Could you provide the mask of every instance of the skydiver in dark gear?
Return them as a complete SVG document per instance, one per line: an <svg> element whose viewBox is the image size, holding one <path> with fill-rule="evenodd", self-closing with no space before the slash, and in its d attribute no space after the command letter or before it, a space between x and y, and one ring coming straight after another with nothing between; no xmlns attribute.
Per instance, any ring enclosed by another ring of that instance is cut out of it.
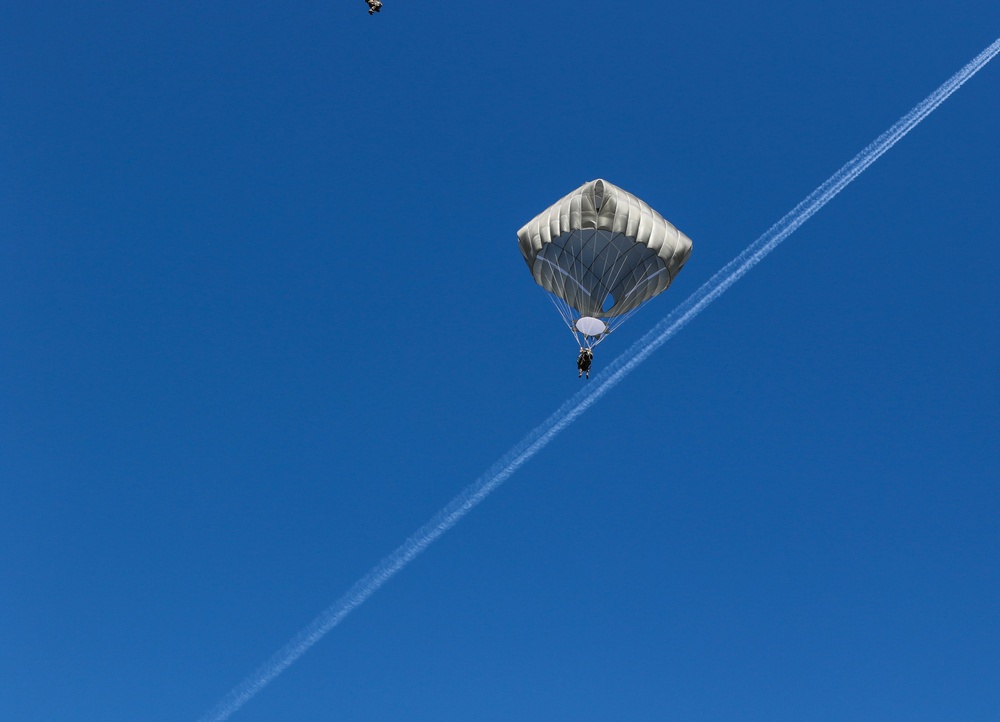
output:
<svg viewBox="0 0 1000 722"><path fill-rule="evenodd" d="M377 12L381 12L382 4L381 0L365 0L369 8L369 14L371 15Z"/></svg>
<svg viewBox="0 0 1000 722"><path fill-rule="evenodd" d="M593 351L589 348L581 347L577 363L578 363L578 378L586 374L586 378L589 379L589 373L593 358Z"/></svg>

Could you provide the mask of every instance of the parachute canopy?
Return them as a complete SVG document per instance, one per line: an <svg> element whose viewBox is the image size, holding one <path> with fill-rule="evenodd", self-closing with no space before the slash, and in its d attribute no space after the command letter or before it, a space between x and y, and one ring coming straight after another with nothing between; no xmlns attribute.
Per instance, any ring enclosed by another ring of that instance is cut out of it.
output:
<svg viewBox="0 0 1000 722"><path fill-rule="evenodd" d="M599 327L601 318L610 331L646 301L667 289L690 255L692 241L639 198L606 181L599 179L587 183L555 203L523 226L517 234L520 248L536 282L549 292L574 335L580 332L590 346L594 337L602 337L605 331L591 332Z"/></svg>

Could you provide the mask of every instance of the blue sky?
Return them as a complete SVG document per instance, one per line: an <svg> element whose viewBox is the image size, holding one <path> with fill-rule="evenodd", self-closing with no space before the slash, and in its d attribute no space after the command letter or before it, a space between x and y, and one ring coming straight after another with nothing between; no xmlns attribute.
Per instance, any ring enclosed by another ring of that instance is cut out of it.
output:
<svg viewBox="0 0 1000 722"><path fill-rule="evenodd" d="M0 7L0 687L2 720L194 720L578 388L573 341L520 258L514 234L530 217L584 182L601 176L643 198L694 239L694 253L675 283L599 348L595 369L627 346L870 141L1000 35L997 3L839 3L823 10L803 3L424 3L390 0L375 18L358 2L105 4L44 1ZM1000 67L992 63L726 295L240 712L233 720L992 720L1000 716L1000 531L1000 323L994 270L1000 257Z"/></svg>

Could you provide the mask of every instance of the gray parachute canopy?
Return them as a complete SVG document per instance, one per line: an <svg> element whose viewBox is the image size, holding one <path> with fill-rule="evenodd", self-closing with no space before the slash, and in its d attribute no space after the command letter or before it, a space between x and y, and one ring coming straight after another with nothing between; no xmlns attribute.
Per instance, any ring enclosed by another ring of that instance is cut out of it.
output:
<svg viewBox="0 0 1000 722"><path fill-rule="evenodd" d="M520 248L536 282L553 295L557 305L572 330L587 333L576 325L581 318L605 319L609 329L617 324L614 320L625 316L656 295L667 289L690 255L692 241L639 198L606 181L598 179L587 183L558 201L523 226L517 234Z"/></svg>

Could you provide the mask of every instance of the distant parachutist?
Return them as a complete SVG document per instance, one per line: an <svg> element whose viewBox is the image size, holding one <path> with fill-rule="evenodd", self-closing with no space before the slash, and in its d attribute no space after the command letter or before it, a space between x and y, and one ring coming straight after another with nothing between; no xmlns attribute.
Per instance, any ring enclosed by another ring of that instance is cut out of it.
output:
<svg viewBox="0 0 1000 722"><path fill-rule="evenodd" d="M593 351L587 347L581 347L579 356L577 361L578 367L578 378L586 374L586 378L589 379L589 373L593 358Z"/></svg>
<svg viewBox="0 0 1000 722"><path fill-rule="evenodd" d="M382 4L381 0L365 0L369 8L368 12L371 15L377 12L381 12Z"/></svg>

